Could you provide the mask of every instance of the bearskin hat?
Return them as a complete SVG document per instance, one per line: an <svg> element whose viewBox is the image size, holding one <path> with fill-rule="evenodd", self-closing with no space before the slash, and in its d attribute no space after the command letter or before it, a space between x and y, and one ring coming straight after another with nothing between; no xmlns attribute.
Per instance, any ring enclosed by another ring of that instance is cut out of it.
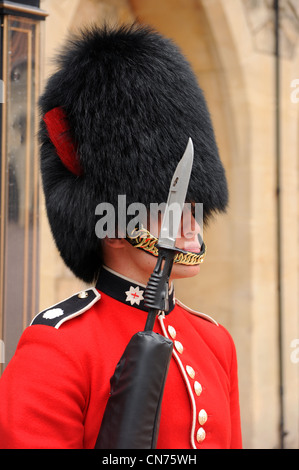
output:
<svg viewBox="0 0 299 470"><path fill-rule="evenodd" d="M89 283L97 278L102 263L101 244L95 233L96 216L95 209L100 202L112 203L116 208L118 195L125 195L127 204L138 202L145 204L166 202L172 175L191 136L194 147L194 162L186 201L203 203L204 221L214 212L224 211L227 204L228 195L225 173L219 157L210 117L202 91L188 62L174 43L149 27L134 25L114 28L102 27L93 27L70 38L57 58L57 70L49 79L40 100L41 118L39 135L41 144L41 170L47 213L53 235L63 260L76 276Z"/></svg>

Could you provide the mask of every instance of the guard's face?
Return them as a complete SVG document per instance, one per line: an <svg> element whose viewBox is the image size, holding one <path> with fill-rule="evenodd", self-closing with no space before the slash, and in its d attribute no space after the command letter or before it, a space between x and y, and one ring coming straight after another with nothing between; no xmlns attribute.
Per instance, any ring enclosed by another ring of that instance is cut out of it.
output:
<svg viewBox="0 0 299 470"><path fill-rule="evenodd" d="M198 235L201 234L201 229L199 225L196 221L193 215L190 212L187 217L185 213L182 217L181 222L176 240L176 247L187 252L200 253L201 247ZM196 276L200 269L200 264L192 265L183 265L185 264L174 263L171 274L171 279L176 279ZM153 270L157 260L157 258L145 252L146 258L146 265L148 266L147 275L149 277ZM152 228L153 232L158 235L160 230L161 221L159 220L157 226ZM140 252L141 250L135 248L133 249ZM145 261L145 257L142 255L142 260ZM141 256L138 258L141 260Z"/></svg>
<svg viewBox="0 0 299 470"><path fill-rule="evenodd" d="M202 239L202 224L197 223L198 218L202 222L202 209L199 215L195 206L185 204L181 218L181 222L176 239L176 245L178 251L174 259L174 264L186 265L190 266L199 264L204 261L205 251L205 245ZM140 250L143 250L156 257L158 256L158 241L161 225L162 216L160 212L159 217L152 217L150 210L139 226L135 227L128 232L127 239L129 243ZM169 219L165 221L164 228L170 226L169 235L164 231L162 236L172 239L171 230L173 226L172 220L174 216L171 212L167 212Z"/></svg>
<svg viewBox="0 0 299 470"><path fill-rule="evenodd" d="M146 285L157 261L157 257L142 249L137 248L133 246L124 238L118 239L106 239L103 241L104 253L104 264L118 272L128 277L136 280ZM198 236L201 232L200 226L196 221L192 214L188 217L182 217L181 223L176 241L176 247L187 252L200 253L201 247ZM171 279L175 279L191 277L197 275L200 269L200 264L190 265L186 265L174 263L171 275ZM150 227L153 234L159 234L161 222L159 219L154 226Z"/></svg>

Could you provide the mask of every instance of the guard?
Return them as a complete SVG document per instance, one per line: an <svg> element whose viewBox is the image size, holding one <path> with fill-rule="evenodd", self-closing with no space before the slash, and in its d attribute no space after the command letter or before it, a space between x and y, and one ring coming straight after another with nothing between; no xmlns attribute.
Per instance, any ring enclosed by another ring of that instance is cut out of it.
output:
<svg viewBox="0 0 299 470"><path fill-rule="evenodd" d="M157 261L157 243L161 220L149 225L147 218L128 234L119 228L117 207L120 195L125 197L127 215L132 204L141 204L150 214L150 205L166 203L173 174L190 138L194 147L194 159L186 200L190 206L189 217L182 219L175 246L180 251L173 264L167 296L168 308L155 319L153 331L167 339L173 346L162 402L157 448L176 449L241 448L241 437L236 354L231 335L210 316L193 310L182 304L175 296L172 280L197 275L205 253L200 224L194 210L197 203L203 203L203 220L207 221L212 214L224 211L227 205L228 195L225 173L219 157L209 114L204 97L188 62L174 43L148 27L135 25L115 28L92 28L70 38L57 59L57 71L49 80L40 101L41 117L40 133L41 151L41 171L48 218L57 247L64 261L77 277L91 286L38 314L22 334L15 354L0 379L0 448L37 448L94 449L111 391L110 380L127 344L135 333L144 329L148 311L145 300L146 285ZM100 216L95 209L102 202L115 209L114 227L117 233L112 237L98 238L95 228Z"/></svg>

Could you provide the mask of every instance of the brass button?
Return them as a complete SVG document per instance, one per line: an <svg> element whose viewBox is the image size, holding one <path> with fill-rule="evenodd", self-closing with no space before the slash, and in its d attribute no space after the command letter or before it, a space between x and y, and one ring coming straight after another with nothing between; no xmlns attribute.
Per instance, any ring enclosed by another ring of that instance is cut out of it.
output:
<svg viewBox="0 0 299 470"><path fill-rule="evenodd" d="M78 298L83 299L88 297L88 293L87 291L83 291L78 294Z"/></svg>
<svg viewBox="0 0 299 470"><path fill-rule="evenodd" d="M176 331L175 328L170 325L168 327L168 332L171 338L174 339L175 339L176 335Z"/></svg>
<svg viewBox="0 0 299 470"><path fill-rule="evenodd" d="M194 390L197 396L200 396L202 392L202 388L201 384L197 381L195 381L194 384Z"/></svg>
<svg viewBox="0 0 299 470"><path fill-rule="evenodd" d="M200 425L204 425L207 422L208 416L205 410L203 409L201 409L198 415L198 421Z"/></svg>
<svg viewBox="0 0 299 470"><path fill-rule="evenodd" d="M197 442L201 442L205 439L206 435L206 434L205 430L201 427L200 427L197 432L196 438L197 440Z"/></svg>
<svg viewBox="0 0 299 470"><path fill-rule="evenodd" d="M187 374L188 374L190 378L194 379L195 375L195 371L194 370L191 366L187 365L186 364L186 368Z"/></svg>
<svg viewBox="0 0 299 470"><path fill-rule="evenodd" d="M174 341L174 345L177 351L178 351L181 355L184 349L182 344L178 341Z"/></svg>

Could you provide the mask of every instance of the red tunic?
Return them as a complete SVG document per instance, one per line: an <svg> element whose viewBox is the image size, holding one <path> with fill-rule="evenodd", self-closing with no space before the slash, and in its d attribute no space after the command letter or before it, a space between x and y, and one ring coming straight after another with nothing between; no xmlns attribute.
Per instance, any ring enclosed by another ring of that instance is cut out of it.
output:
<svg viewBox="0 0 299 470"><path fill-rule="evenodd" d="M33 323L23 333L14 356L5 370L0 381L0 448L94 448L109 393L110 379L128 342L135 333L143 330L147 314L140 299L145 288L113 275L118 292L122 291L127 282L126 294L118 299L94 289L89 291L93 300L80 308L81 296L76 295L71 299L41 313ZM160 429L157 448L169 449L212 448L241 448L241 437L236 356L234 344L228 332L209 317L190 310L177 301L170 314L156 320L154 331L169 337L174 340L174 350L169 369L162 404ZM74 312L68 311L75 301Z"/></svg>

